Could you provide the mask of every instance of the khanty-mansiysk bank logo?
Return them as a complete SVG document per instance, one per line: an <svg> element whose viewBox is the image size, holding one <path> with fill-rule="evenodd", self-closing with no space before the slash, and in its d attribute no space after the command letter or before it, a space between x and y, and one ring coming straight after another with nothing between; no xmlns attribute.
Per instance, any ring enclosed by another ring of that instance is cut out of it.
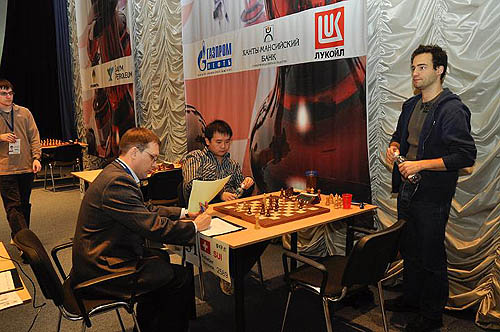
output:
<svg viewBox="0 0 500 332"><path fill-rule="evenodd" d="M230 42L211 46L206 48L205 41L203 41L201 50L198 57L198 67L200 71L207 71L219 69L227 68L232 66L232 43Z"/></svg>
<svg viewBox="0 0 500 332"><path fill-rule="evenodd" d="M315 59L334 58L344 55L344 48L343 48L345 39L344 28L344 6L329 10L316 12L315 15L315 49L332 49L327 51L316 51Z"/></svg>

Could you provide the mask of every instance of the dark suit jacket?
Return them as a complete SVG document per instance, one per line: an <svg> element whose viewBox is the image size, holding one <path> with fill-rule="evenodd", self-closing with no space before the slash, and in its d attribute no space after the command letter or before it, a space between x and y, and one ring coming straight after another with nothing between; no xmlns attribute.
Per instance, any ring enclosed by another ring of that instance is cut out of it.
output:
<svg viewBox="0 0 500 332"><path fill-rule="evenodd" d="M168 259L151 256L150 252L144 247L146 238L155 242L178 244L194 244L195 228L192 222L178 221L181 209L176 207L163 207L147 206L144 202L142 193L132 177L123 169L121 165L114 161L104 169L89 187L81 205L73 243L73 265L72 276L73 284L111 273L135 269L140 267L139 278L136 291L137 296L160 287L170 281L173 277L173 272ZM117 281L94 291L115 296L130 296L134 283L130 280Z"/></svg>

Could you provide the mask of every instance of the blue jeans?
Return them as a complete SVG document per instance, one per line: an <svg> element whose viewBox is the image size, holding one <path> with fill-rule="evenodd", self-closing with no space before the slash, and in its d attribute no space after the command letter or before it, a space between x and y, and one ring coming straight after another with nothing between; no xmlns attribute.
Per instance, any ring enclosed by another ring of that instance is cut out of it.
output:
<svg viewBox="0 0 500 332"><path fill-rule="evenodd" d="M401 236L400 252L404 260L404 269L403 273L405 302L420 308L420 314L427 318L438 320L442 319L442 313L448 297L447 255L444 242L445 238L445 231L451 205L451 202L446 203L415 201L411 200L408 204L402 203L398 196L398 217L406 220L407 222Z"/></svg>

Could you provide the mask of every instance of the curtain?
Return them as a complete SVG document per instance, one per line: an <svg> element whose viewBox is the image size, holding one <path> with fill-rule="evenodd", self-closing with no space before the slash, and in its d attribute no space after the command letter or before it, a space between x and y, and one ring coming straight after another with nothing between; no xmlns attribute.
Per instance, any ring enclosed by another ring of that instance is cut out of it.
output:
<svg viewBox="0 0 500 332"><path fill-rule="evenodd" d="M183 65L182 56L182 36L181 7L180 0L153 1L139 0L130 0L133 7L132 12L134 33L133 37L135 52L134 56L136 67L136 104L140 125L151 129L159 136L162 143L160 153L166 161L178 161L186 152L187 141L186 136Z"/></svg>
<svg viewBox="0 0 500 332"><path fill-rule="evenodd" d="M54 8L55 24L56 36L58 72L60 113L62 130L62 140L68 140L76 138L76 135L74 119L74 101L72 85L73 75L72 77L71 54L69 39L69 34L67 2L66 0L53 0Z"/></svg>
<svg viewBox="0 0 500 332"><path fill-rule="evenodd" d="M368 0L368 63L367 67L369 154L373 201L379 207L378 218L382 225L392 224L396 218L396 199L390 196L391 178L389 168L384 162L384 154L400 113L402 102L412 96L410 73L410 55L421 44L438 44L448 52L449 68L443 85L459 95L472 112L472 133L478 149L478 156L472 175L460 177L446 232L446 245L448 256L448 272L450 284L450 296L447 309L460 310L473 306L477 308L476 323L483 328L500 328L500 282L499 278L500 256L500 108L500 36L500 2L495 0L473 1L447 0Z"/></svg>
<svg viewBox="0 0 500 332"><path fill-rule="evenodd" d="M5 27L6 23L7 11L8 0L0 0L0 63L1 63L3 48L4 39L5 33Z"/></svg>

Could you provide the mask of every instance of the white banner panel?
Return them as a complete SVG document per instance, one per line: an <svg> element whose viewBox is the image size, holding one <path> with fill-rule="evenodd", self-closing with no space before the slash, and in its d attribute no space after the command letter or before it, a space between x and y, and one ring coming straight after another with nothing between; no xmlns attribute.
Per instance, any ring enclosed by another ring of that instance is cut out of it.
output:
<svg viewBox="0 0 500 332"><path fill-rule="evenodd" d="M232 72L237 72L249 70L308 62L321 61L362 56L367 55L365 23L366 19L365 1L346 1L331 5L315 8L227 33L184 45L184 67L186 80Z"/></svg>
<svg viewBox="0 0 500 332"><path fill-rule="evenodd" d="M213 238L199 234L199 244L201 259L203 266L203 270L211 272L222 279L231 282L229 270L229 249L228 245L220 241L215 238Z"/></svg>
<svg viewBox="0 0 500 332"><path fill-rule="evenodd" d="M82 82L82 87L84 90L88 90L119 85L133 83L133 73L134 69L132 56L127 56L88 68L81 68Z"/></svg>

